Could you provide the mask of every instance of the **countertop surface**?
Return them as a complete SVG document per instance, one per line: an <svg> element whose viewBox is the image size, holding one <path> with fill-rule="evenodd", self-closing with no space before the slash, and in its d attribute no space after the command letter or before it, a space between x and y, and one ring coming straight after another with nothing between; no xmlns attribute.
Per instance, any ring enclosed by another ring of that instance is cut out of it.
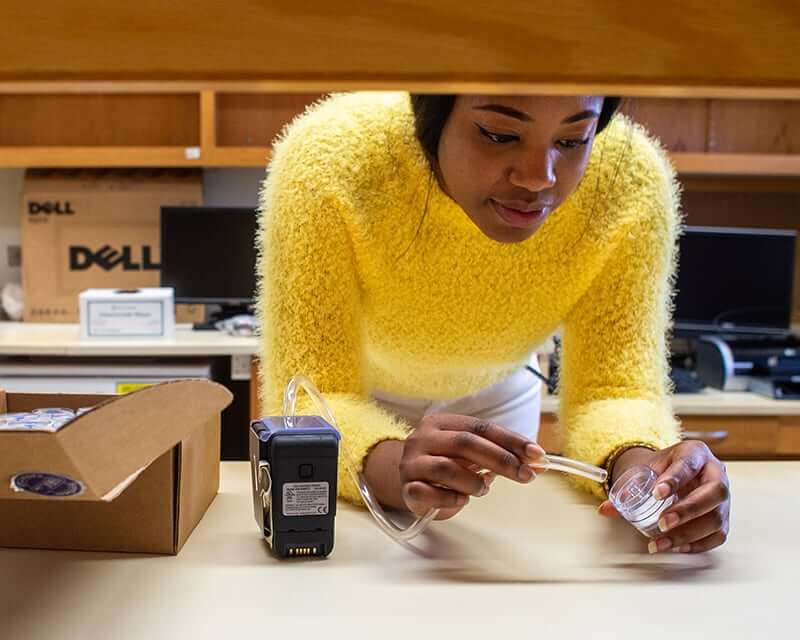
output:
<svg viewBox="0 0 800 640"><path fill-rule="evenodd" d="M223 463L220 493L178 557L0 549L0 638L18 640L49 638L108 639L307 637L420 638L508 638L560 634L565 638L718 638L726 640L783 637L796 628L797 604L800 462L731 462L728 467L734 489L730 540L717 551L701 555L664 554L648 556L644 538L623 522L606 520L595 514L596 500L575 491L563 476L550 471L528 486L498 479L487 496L473 500L457 518L437 523L408 550L393 542L374 526L366 512L340 502L334 552L327 560L274 560L253 522L248 463Z"/></svg>
<svg viewBox="0 0 800 640"><path fill-rule="evenodd" d="M81 339L79 324L0 322L0 355L75 356L174 356L255 354L258 349L258 339L254 337L232 336L220 331L195 331L188 325L177 325L174 338L103 338Z"/></svg>
<svg viewBox="0 0 800 640"><path fill-rule="evenodd" d="M81 356L85 357L174 356L256 355L259 349L258 337L233 336L217 331L193 331L190 325L178 325L174 339L81 339L78 324L0 322L0 356L28 355L33 356ZM771 399L749 392L723 392L712 389L707 389L699 393L674 395L673 400L674 411L679 415L800 415L800 401ZM555 414L558 410L558 396L545 396L542 400L542 412Z"/></svg>

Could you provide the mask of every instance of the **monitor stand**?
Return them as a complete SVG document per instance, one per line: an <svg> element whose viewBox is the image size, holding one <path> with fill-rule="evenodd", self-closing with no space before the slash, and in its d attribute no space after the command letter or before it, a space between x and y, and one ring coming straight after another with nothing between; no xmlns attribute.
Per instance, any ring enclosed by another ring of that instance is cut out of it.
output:
<svg viewBox="0 0 800 640"><path fill-rule="evenodd" d="M206 321L193 324L193 329L202 331L205 330L217 330L215 326L217 322L239 315L252 315L253 312L252 305L248 304L236 305L220 304L218 309L210 313Z"/></svg>

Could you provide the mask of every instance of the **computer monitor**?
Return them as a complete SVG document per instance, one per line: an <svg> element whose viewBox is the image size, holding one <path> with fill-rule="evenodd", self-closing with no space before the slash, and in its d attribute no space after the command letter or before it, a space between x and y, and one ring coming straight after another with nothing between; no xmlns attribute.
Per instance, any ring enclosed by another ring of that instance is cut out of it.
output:
<svg viewBox="0 0 800 640"><path fill-rule="evenodd" d="M255 209L238 207L161 207L161 287L174 287L176 303L199 304L218 304L232 312L241 312L252 304L256 285L256 241L257 219Z"/></svg>
<svg viewBox="0 0 800 640"><path fill-rule="evenodd" d="M675 332L676 336L709 333L787 334L791 321L796 232L792 230L781 230L686 226L681 237L674 312Z"/></svg>

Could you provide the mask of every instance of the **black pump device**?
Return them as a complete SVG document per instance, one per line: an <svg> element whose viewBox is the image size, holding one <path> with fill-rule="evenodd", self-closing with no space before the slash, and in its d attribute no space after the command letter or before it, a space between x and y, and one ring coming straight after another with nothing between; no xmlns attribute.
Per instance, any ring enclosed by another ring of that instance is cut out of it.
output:
<svg viewBox="0 0 800 640"><path fill-rule="evenodd" d="M283 416L272 416L253 421L250 428L250 460L255 519L274 554L279 558L322 557L329 555L333 549L337 488L337 469L340 434L320 416L297 416L293 418L294 425L287 429Z"/></svg>

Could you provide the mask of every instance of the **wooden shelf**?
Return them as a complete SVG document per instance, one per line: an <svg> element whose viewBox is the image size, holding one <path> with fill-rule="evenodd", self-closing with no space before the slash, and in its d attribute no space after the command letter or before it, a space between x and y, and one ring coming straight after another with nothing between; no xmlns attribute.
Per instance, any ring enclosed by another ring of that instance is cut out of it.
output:
<svg viewBox="0 0 800 640"><path fill-rule="evenodd" d="M259 84L207 86L143 83L106 83L95 86L87 83L74 85L49 85L50 94L35 85L0 85L0 167L61 168L142 167L266 167L271 153L269 144L285 125L321 96L313 93L272 93ZM624 111L660 138L682 177L706 181L719 178L718 182L798 178L800 173L800 101L789 101L632 98L624 102ZM739 122L751 123L743 129Z"/></svg>
<svg viewBox="0 0 800 640"><path fill-rule="evenodd" d="M670 156L678 172L687 175L763 176L800 176L800 155L786 154L710 153L697 153L673 152Z"/></svg>
<svg viewBox="0 0 800 640"><path fill-rule="evenodd" d="M47 168L97 168L138 167L201 167L205 165L200 147L126 147L0 147L0 167Z"/></svg>
<svg viewBox="0 0 800 640"><path fill-rule="evenodd" d="M268 147L197 147L0 147L0 167L60 168L99 167L213 167L246 168L265 168L272 153ZM689 176L773 176L800 177L800 155L697 153L686 153L676 152L669 154L679 174Z"/></svg>
<svg viewBox="0 0 800 640"><path fill-rule="evenodd" d="M471 3L410 0L403 2L261 2L230 0L222 12L212 0L194 0L189 11L176 10L177 3L151 1L134 4L82 0L80 12L63 10L64 0L5 3L0 29L4 49L0 61L0 81L183 81L261 81L281 92L362 88L424 89L433 92L549 92L585 95L742 95L746 97L776 95L799 97L800 69L797 64L796 3L719 2L703 3L703 10L687 10L686 3L625 3L625 11L609 11L607 2L532 3L528 0L510 0L498 11L495 3L477 19ZM580 24L598 25L592 29L568 29L579 18Z"/></svg>
<svg viewBox="0 0 800 640"><path fill-rule="evenodd" d="M210 154L207 160L202 164L209 167L227 167L234 168L238 167L265 168L271 157L271 149L263 147L216 147Z"/></svg>
<svg viewBox="0 0 800 640"><path fill-rule="evenodd" d="M126 167L201 168L205 167L256 168L265 168L271 156L271 149L263 147L218 147L206 148L198 147L0 147L0 168L115 168Z"/></svg>

